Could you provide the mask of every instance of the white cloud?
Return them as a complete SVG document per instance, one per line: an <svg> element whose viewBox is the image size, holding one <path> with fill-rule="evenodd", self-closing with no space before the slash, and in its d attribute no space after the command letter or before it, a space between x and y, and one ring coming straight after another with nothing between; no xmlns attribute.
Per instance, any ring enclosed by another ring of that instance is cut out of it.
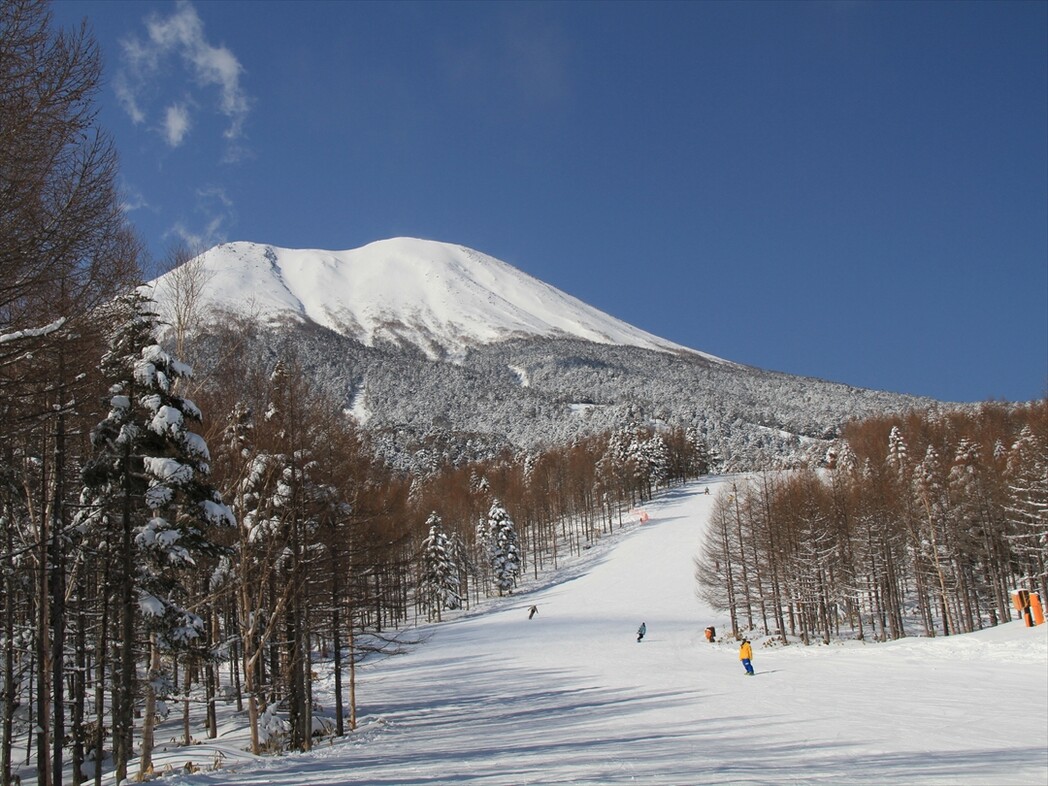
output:
<svg viewBox="0 0 1048 786"><path fill-rule="evenodd" d="M145 114L139 105L136 92L128 82L126 74L119 72L114 79L114 89L116 93L118 101L127 113L135 125L139 125L145 121Z"/></svg>
<svg viewBox="0 0 1048 786"><path fill-rule="evenodd" d="M217 96L214 101L215 110L228 121L223 136L231 142L239 140L252 103L240 83L244 71L237 57L226 47L212 45L205 36L204 25L192 4L186 0L179 0L171 16L153 15L146 20L147 39L132 37L122 41L122 59L124 66L113 81L118 99L135 124L145 121L151 91L158 91L161 76L169 79L172 58L177 59L186 70L186 74L195 86L207 90L217 87ZM168 143L174 146L181 142L189 126L179 126L179 120L189 121L186 107L169 104L164 110L160 126ZM203 106L206 101L196 102Z"/></svg>
<svg viewBox="0 0 1048 786"><path fill-rule="evenodd" d="M232 211L233 207L233 202L222 187L212 185L197 190L196 194L198 198L198 209L205 211L209 210L211 204L218 203L227 210Z"/></svg>
<svg viewBox="0 0 1048 786"><path fill-rule="evenodd" d="M203 217L200 226L189 226L185 221L178 221L165 232L165 238L176 238L187 248L194 250L204 250L228 240L228 226L235 223L236 213L234 204L223 188L216 186L210 186L196 190L197 202L195 212Z"/></svg>
<svg viewBox="0 0 1048 786"><path fill-rule="evenodd" d="M191 123L188 109L185 104L173 104L166 109L163 125L165 138L170 147L178 147L183 141L190 128Z"/></svg>
<svg viewBox="0 0 1048 786"><path fill-rule="evenodd" d="M121 181L120 189L121 201L121 210L126 213L142 209L152 209L152 207L139 189L125 181Z"/></svg>
<svg viewBox="0 0 1048 786"><path fill-rule="evenodd" d="M195 252L206 250L225 241L225 236L222 230L222 220L219 216L206 223L206 227L196 230L191 229L181 222L176 222L165 234L165 238L175 237L186 249L191 249Z"/></svg>

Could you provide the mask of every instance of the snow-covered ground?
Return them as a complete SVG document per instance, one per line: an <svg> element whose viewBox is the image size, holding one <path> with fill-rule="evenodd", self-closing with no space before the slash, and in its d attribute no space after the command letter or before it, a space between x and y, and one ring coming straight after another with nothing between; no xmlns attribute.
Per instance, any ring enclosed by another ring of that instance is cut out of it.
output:
<svg viewBox="0 0 1048 786"><path fill-rule="evenodd" d="M1048 784L1048 624L1030 630L1017 622L965 636L871 644L853 642L822 646L765 647L755 641L756 678L745 677L733 642L706 643L702 630L711 623L726 634L728 619L705 608L696 597L693 560L715 494L717 479L665 493L645 508L651 519L615 533L546 583L490 603L456 619L418 630L428 641L405 655L373 662L361 669L358 691L360 724L355 734L306 754L249 760L242 724L231 716L221 739L184 749L168 743L157 756L159 772L191 762L207 769L221 752L222 770L168 776L177 784L294 784L301 786L364 784L883 784ZM648 635L638 644L635 631L643 620ZM528 608L535 603L539 613L529 621ZM318 684L318 698L331 685Z"/></svg>

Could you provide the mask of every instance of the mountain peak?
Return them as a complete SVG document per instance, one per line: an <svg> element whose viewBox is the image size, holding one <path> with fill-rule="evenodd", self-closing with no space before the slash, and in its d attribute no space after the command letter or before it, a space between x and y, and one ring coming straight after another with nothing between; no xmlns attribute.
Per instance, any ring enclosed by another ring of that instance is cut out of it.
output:
<svg viewBox="0 0 1048 786"><path fill-rule="evenodd" d="M314 322L370 346L384 342L416 346L433 359L459 355L472 347L517 338L579 338L597 343L632 346L667 352L683 352L720 360L658 337L608 315L498 259L463 246L417 238L397 237L342 251L289 249L249 242L234 242L213 247L192 262L201 266L206 284L202 305L241 314L269 322L290 317L303 322ZM175 279L170 272L151 283L161 307L169 296Z"/></svg>

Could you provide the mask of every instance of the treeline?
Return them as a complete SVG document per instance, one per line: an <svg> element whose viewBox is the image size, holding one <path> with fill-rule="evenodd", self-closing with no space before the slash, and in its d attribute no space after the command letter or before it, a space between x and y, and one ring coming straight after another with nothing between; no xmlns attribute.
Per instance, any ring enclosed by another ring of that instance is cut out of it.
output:
<svg viewBox="0 0 1048 786"><path fill-rule="evenodd" d="M385 345L369 347L314 325L288 326L295 335L303 368L346 407L367 411L367 429L376 435L376 446L386 460L404 469L424 469L435 453L477 460L494 457L502 447L565 443L580 433L602 434L632 423L665 422L695 430L725 461L727 470L741 472L763 466L769 457L802 464L814 439L821 444L838 436L840 425L851 418L935 406L935 401L869 390L682 355L568 339L515 340L471 349L460 362L434 364L415 348ZM470 434L469 442L449 441L450 436ZM274 343L270 337L259 334L258 343Z"/></svg>
<svg viewBox="0 0 1048 786"><path fill-rule="evenodd" d="M756 474L718 497L696 570L702 596L714 607L730 613L733 632L760 630L783 639L798 637L805 643L845 635L883 640L917 632L929 636L968 632L1012 619L1012 589L1033 589L1048 599L1048 399L1026 405L985 404L974 410L874 418L848 425L819 468Z"/></svg>

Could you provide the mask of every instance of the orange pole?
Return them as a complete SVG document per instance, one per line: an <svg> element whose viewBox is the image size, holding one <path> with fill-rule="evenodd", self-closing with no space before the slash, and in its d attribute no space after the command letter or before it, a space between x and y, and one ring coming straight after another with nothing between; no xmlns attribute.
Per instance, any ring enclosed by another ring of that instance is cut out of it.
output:
<svg viewBox="0 0 1048 786"><path fill-rule="evenodd" d="M1027 590L1014 590L1012 593L1013 603L1021 618L1028 628L1034 625L1030 611L1030 597L1031 593Z"/></svg>
<svg viewBox="0 0 1048 786"><path fill-rule="evenodd" d="M1030 592L1030 604L1033 620L1033 626L1044 624L1045 620L1044 615L1044 611L1039 593L1035 592Z"/></svg>

